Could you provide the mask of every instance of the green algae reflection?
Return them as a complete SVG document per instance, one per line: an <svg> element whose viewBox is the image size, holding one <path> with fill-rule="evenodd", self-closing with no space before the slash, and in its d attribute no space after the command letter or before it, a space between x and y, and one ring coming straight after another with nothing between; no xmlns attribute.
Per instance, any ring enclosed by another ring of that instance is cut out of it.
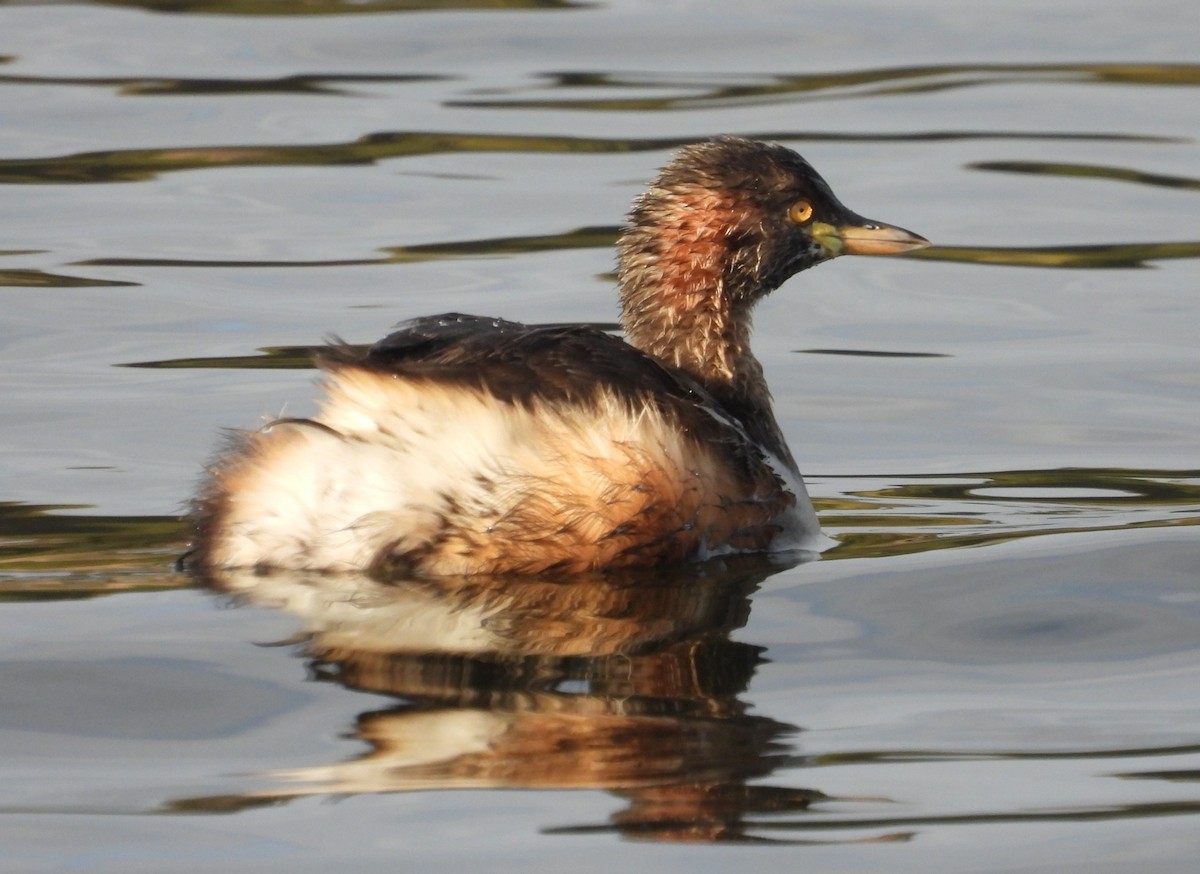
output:
<svg viewBox="0 0 1200 874"><path fill-rule="evenodd" d="M943 476L881 477L813 478L840 493L836 498L821 498L821 484L812 489L823 528L839 544L822 556L824 560L893 556L946 549L991 545L1034 536L1200 525L1200 471L1180 471L1079 468L951 474ZM871 483L867 488L856 487L856 478Z"/></svg>
<svg viewBox="0 0 1200 874"><path fill-rule="evenodd" d="M206 14L254 16L281 16L332 15L413 12L487 10L547 10L580 8L591 4L569 0L365 0L252 0L97 0L102 5L134 8L164 13Z"/></svg>
<svg viewBox="0 0 1200 874"><path fill-rule="evenodd" d="M186 523L174 516L104 516L73 512L84 508L0 502L0 600L16 601L76 599L123 591L153 591L190 585L186 577L172 571L175 562L185 549L188 536Z"/></svg>

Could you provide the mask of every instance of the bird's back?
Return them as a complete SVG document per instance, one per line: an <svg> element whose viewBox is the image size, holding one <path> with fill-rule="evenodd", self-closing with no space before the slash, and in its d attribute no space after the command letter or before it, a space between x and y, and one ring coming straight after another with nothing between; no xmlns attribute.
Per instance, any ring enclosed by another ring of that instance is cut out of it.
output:
<svg viewBox="0 0 1200 874"><path fill-rule="evenodd" d="M245 437L215 465L197 506L196 560L200 566L350 570L368 568L381 575L574 572L606 567L643 566L723 552L797 546L816 527L800 485L800 505L788 470L748 437L745 426L696 383L611 335L585 327L530 327L502 320L452 314L413 320L365 352L335 346L325 362L327 397L313 420L281 420Z"/></svg>

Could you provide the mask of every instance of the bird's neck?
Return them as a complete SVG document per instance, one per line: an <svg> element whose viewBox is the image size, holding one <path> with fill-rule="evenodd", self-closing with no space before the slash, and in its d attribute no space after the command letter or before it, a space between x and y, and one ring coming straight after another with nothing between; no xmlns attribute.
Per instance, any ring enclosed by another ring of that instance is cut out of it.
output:
<svg viewBox="0 0 1200 874"><path fill-rule="evenodd" d="M664 363L681 370L707 386L743 386L753 390L753 374L761 372L749 351L749 306L739 307L728 275L731 230L737 227L739 217L732 202L702 188L667 191L652 189L636 205L630 225L619 240L619 277L623 327L631 343Z"/></svg>
<svg viewBox="0 0 1200 874"><path fill-rule="evenodd" d="M762 367L750 348L751 316L749 304L738 304L737 300L755 299L758 295L738 295L721 272L729 257L722 240L694 234L685 244L664 245L661 240L639 239L637 232L628 232L623 240L619 274L622 310L621 322L629 343L665 365L683 372L704 387L731 414L741 422L750 436L786 463L794 465L775 420Z"/></svg>
<svg viewBox="0 0 1200 874"><path fill-rule="evenodd" d="M713 276L707 288L695 284L700 277L693 274L684 286L656 277L644 277L625 284L622 289L622 326L630 343L668 366L682 371L714 393L732 392L768 399L760 365L749 347L750 313L733 313L721 298L719 278Z"/></svg>

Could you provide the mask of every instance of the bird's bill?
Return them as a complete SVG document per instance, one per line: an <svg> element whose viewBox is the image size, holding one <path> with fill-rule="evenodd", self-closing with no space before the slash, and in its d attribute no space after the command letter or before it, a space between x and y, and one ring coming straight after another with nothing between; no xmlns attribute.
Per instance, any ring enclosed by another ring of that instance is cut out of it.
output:
<svg viewBox="0 0 1200 874"><path fill-rule="evenodd" d="M855 215L853 221L838 225L823 223L814 223L812 234L832 257L843 255L892 255L928 247L931 242L919 235L899 227L863 219Z"/></svg>

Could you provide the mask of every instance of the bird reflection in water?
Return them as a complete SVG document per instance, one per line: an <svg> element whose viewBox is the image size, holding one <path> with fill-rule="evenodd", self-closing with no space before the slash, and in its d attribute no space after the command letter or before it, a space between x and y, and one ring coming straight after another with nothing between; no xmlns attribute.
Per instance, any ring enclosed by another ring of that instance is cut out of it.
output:
<svg viewBox="0 0 1200 874"><path fill-rule="evenodd" d="M798 760L786 738L797 728L747 711L741 696L762 658L762 648L729 639L749 616L749 595L762 580L781 569L782 557L739 556L689 567L686 573L612 573L559 579L466 577L380 582L361 576L296 573L219 572L203 582L248 603L287 609L305 622L299 637L314 678L400 699L396 706L361 714L354 733L372 749L355 760L270 775L285 782L281 788L234 798L195 798L175 802L176 809L235 809L310 795L494 788L607 790L627 802L606 824L580 824L555 831L614 830L628 837L664 841L751 841L752 814L797 812L829 797L817 791L750 784Z"/></svg>

